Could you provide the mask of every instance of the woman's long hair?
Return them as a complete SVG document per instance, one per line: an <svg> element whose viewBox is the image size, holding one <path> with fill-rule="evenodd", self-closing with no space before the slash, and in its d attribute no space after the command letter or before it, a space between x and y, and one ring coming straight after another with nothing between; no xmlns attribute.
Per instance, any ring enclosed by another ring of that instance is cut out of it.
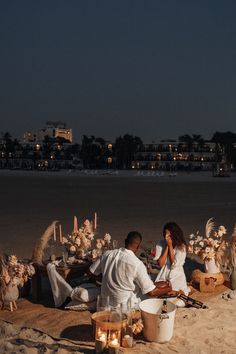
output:
<svg viewBox="0 0 236 354"><path fill-rule="evenodd" d="M165 231L168 230L170 231L173 245L174 249L176 247L181 249L187 246L187 244L184 237L182 229L181 229L177 223L173 222L169 222L165 224L163 230L163 237L165 237Z"/></svg>

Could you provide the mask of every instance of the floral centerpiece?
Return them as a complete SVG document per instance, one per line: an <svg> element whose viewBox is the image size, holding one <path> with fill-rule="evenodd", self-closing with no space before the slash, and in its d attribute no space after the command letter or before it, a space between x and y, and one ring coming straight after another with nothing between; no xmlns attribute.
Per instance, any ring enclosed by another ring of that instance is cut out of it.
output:
<svg viewBox="0 0 236 354"><path fill-rule="evenodd" d="M231 258L230 260L230 264L232 268L236 268L236 225L235 225L233 233L231 239L231 250L230 254Z"/></svg>
<svg viewBox="0 0 236 354"><path fill-rule="evenodd" d="M73 256L77 259L83 259L88 258L94 260L102 254L106 250L110 248L111 240L110 234L106 233L103 238L96 238L96 230L94 226L93 222L86 219L80 227L77 226L77 218L74 221L74 228L72 233L62 238L62 243L65 247L69 255Z"/></svg>
<svg viewBox="0 0 236 354"><path fill-rule="evenodd" d="M205 234L204 238L197 230L196 234L191 234L189 243L188 248L188 252L196 255L204 261L206 266L206 271L214 273L219 272L219 267L222 263L223 257L227 246L227 242L223 238L227 232L226 228L222 225L217 228L212 217L206 222ZM207 269L208 264L215 264L215 268L211 270Z"/></svg>
<svg viewBox="0 0 236 354"><path fill-rule="evenodd" d="M231 289L236 290L236 224L235 224L233 233L231 239L229 253L229 265L230 279Z"/></svg>
<svg viewBox="0 0 236 354"><path fill-rule="evenodd" d="M30 278L35 274L35 270L32 264L27 264L23 263L18 260L17 256L13 255L9 255L6 262L2 267L1 274L2 272L1 277L4 282L6 286L11 283L18 286L23 287L24 285L28 280Z"/></svg>

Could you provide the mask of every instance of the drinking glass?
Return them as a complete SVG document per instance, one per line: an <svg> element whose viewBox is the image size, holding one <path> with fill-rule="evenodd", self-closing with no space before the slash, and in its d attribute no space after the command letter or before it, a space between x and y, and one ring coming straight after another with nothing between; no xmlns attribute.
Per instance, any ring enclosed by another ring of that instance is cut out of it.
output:
<svg viewBox="0 0 236 354"><path fill-rule="evenodd" d="M117 249L118 247L118 240L113 240L112 243L112 247L113 249Z"/></svg>
<svg viewBox="0 0 236 354"><path fill-rule="evenodd" d="M97 311L109 311L110 309L109 300L109 296L98 295L97 298Z"/></svg>
<svg viewBox="0 0 236 354"><path fill-rule="evenodd" d="M67 251L63 251L62 256L63 262L65 266L67 264L68 256L68 252Z"/></svg>

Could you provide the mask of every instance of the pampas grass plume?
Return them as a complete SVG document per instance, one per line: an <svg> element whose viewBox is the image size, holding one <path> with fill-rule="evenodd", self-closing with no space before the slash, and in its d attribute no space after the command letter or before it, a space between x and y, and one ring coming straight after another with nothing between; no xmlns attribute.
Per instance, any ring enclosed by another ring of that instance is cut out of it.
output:
<svg viewBox="0 0 236 354"><path fill-rule="evenodd" d="M46 247L49 240L53 234L54 230L54 225L55 227L58 222L57 219L50 224L40 238L38 242L37 242L33 252L32 259L33 262L36 263L41 263L44 250Z"/></svg>
<svg viewBox="0 0 236 354"><path fill-rule="evenodd" d="M206 238L209 238L211 234L211 233L215 228L214 218L212 217L207 221L205 229Z"/></svg>

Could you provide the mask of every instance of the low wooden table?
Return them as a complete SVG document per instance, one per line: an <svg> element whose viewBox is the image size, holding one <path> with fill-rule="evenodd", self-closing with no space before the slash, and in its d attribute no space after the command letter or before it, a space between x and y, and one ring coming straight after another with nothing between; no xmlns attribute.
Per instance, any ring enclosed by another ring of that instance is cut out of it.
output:
<svg viewBox="0 0 236 354"><path fill-rule="evenodd" d="M33 265L35 268L35 273L33 277L32 278L32 297L34 301L39 301L42 297L42 277L48 277L46 266L48 266L46 264L38 263L34 263ZM65 279L70 279L84 275L89 269L91 262L87 261L87 262L81 264L62 266L56 266L56 269L59 274Z"/></svg>

